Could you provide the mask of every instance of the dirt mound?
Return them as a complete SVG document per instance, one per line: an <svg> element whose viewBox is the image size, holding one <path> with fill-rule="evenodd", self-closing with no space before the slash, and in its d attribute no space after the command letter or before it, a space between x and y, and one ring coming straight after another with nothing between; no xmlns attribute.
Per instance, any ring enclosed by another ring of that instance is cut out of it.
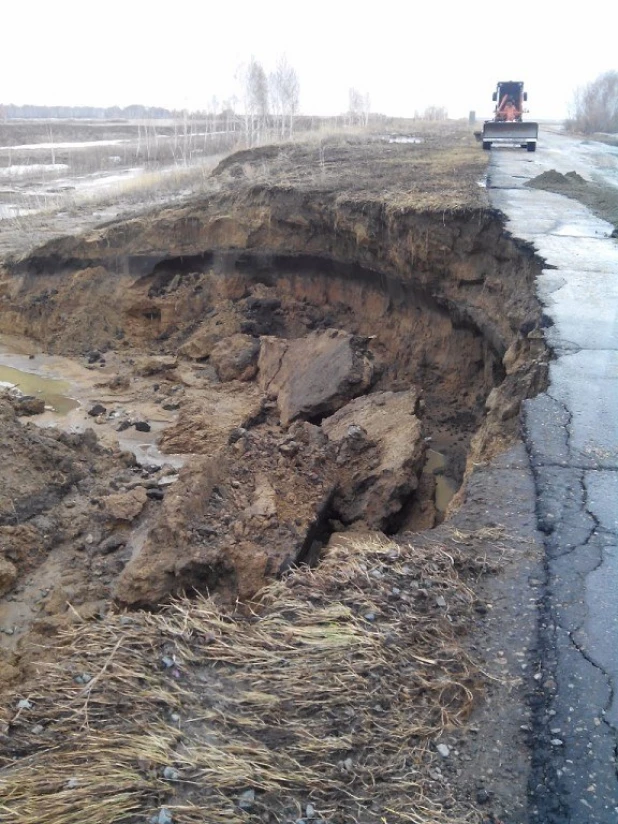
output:
<svg viewBox="0 0 618 824"><path fill-rule="evenodd" d="M124 604L139 605L160 603L172 593L185 590L214 591L230 600L251 598L268 580L310 553L313 542L325 529L336 478L325 437L309 424L299 424L286 436L268 429L251 430L239 429L230 445L212 458L194 461L181 472L179 481L163 503L160 515L142 546L121 574L115 592L116 599Z"/></svg>
<svg viewBox="0 0 618 824"><path fill-rule="evenodd" d="M618 234L618 193L615 186L601 184L587 181L573 170L563 175L554 170L550 170L529 181L525 185L561 194L577 200L589 208L593 213L612 224L616 229L608 235L613 237Z"/></svg>
<svg viewBox="0 0 618 824"><path fill-rule="evenodd" d="M577 188L586 186L588 182L577 173L573 171L563 174L552 169L544 172L532 179L526 182L524 186L551 191L561 191L565 189Z"/></svg>
<svg viewBox="0 0 618 824"><path fill-rule="evenodd" d="M587 185L588 181L587 181L580 175L576 171L567 172L565 176L570 183L578 185Z"/></svg>

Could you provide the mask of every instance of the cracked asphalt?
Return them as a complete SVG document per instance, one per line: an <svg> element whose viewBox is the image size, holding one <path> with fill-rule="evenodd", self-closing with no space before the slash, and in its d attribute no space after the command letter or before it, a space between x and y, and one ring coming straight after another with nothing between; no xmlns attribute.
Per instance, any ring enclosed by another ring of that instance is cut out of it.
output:
<svg viewBox="0 0 618 824"><path fill-rule="evenodd" d="M507 229L513 236L532 245L546 264L536 286L547 317L546 339L553 353L548 390L524 405L524 435L536 490L538 530L543 534L546 554L544 592L539 613L537 673L529 696L534 722L534 743L529 794L529 821L535 824L618 824L618 240L610 238L614 226L594 216L587 207L565 196L523 186L528 180L548 170L577 172L588 181L618 187L618 148L542 130L536 154L514 149L492 150L488 182L491 203L508 217Z"/></svg>

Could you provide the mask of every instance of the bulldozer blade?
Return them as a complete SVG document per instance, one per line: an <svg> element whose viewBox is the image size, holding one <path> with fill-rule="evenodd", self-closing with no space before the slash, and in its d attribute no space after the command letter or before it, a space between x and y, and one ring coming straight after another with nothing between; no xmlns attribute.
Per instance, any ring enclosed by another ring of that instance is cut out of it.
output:
<svg viewBox="0 0 618 824"><path fill-rule="evenodd" d="M535 147L538 137L538 123L532 122L524 122L488 121L484 123L482 135L482 141L491 143L509 145L522 145L527 146L531 144Z"/></svg>

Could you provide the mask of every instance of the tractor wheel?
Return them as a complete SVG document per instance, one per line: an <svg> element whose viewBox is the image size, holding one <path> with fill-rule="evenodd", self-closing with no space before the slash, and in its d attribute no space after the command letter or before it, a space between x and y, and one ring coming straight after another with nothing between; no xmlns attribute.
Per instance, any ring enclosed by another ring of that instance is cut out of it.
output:
<svg viewBox="0 0 618 824"><path fill-rule="evenodd" d="M532 141L528 142L526 147L528 152L535 152L536 150L536 143L535 141Z"/></svg>
<svg viewBox="0 0 618 824"><path fill-rule="evenodd" d="M482 146L483 150L487 150L487 151L491 149L491 141L487 141L485 139L482 143Z"/></svg>

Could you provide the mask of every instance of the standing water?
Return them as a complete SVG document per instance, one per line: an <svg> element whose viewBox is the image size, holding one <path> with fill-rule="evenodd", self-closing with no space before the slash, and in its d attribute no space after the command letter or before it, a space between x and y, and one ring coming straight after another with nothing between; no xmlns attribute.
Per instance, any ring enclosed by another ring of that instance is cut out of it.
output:
<svg viewBox="0 0 618 824"><path fill-rule="evenodd" d="M455 480L445 474L447 464L445 456L441 453L433 449L428 449L426 459L424 470L429 473L433 474L435 478L435 508L441 513L445 512L451 500L458 489L458 485Z"/></svg>
<svg viewBox="0 0 618 824"><path fill-rule="evenodd" d="M0 365L0 388L14 388L24 395L30 395L44 399L45 405L60 415L65 415L71 410L79 406L76 400L68 396L70 385L66 381L48 378L21 370L10 366Z"/></svg>

